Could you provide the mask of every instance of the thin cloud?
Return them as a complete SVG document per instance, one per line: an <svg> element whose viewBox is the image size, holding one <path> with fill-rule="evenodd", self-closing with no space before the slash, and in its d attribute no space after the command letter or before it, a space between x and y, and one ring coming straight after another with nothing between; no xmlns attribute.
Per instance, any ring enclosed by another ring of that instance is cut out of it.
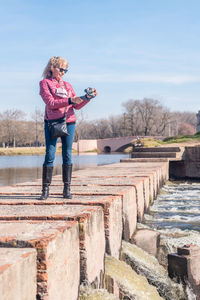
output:
<svg viewBox="0 0 200 300"><path fill-rule="evenodd" d="M73 73L69 74L68 80L74 80L79 82L83 82L110 83L153 83L170 84L179 85L187 83L200 83L200 76L190 75L186 75L172 74L174 75L166 74L157 74L153 73L149 74L141 73L136 74L110 73L106 73L100 74L87 72L85 73ZM10 79L15 78L16 83L21 85L30 84L30 82L36 82L42 79L40 74L35 71L34 72L20 71L18 72L2 72L2 76L1 85L2 81L6 86ZM1 78L1 71L0 76Z"/></svg>
<svg viewBox="0 0 200 300"><path fill-rule="evenodd" d="M113 73L95 74L91 74L87 73L87 75L85 74L71 74L71 79L83 82L87 81L100 82L121 83L141 83L139 82L148 83L156 83L171 84L180 85L178 84L192 83L196 83L200 82L200 76L184 75L176 75L154 74L127 74L123 75L121 72L121 74Z"/></svg>

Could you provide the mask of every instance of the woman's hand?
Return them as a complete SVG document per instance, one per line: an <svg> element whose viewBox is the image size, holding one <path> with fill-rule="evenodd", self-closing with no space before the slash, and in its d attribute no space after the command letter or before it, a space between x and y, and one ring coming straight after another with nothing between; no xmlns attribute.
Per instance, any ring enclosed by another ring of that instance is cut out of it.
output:
<svg viewBox="0 0 200 300"><path fill-rule="evenodd" d="M98 94L96 89L94 89L95 98L97 95Z"/></svg>
<svg viewBox="0 0 200 300"><path fill-rule="evenodd" d="M86 94L88 99L91 99L97 96L97 94L98 94L96 89L94 89L93 94L95 94L90 96L89 94Z"/></svg>
<svg viewBox="0 0 200 300"><path fill-rule="evenodd" d="M71 100L72 103L75 104L80 104L83 100L79 97L75 96L77 97L72 97Z"/></svg>

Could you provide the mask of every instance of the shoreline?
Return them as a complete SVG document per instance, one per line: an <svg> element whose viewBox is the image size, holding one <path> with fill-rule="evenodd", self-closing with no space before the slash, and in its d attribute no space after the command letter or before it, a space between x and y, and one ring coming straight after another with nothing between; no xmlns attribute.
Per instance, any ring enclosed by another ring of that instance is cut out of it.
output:
<svg viewBox="0 0 200 300"><path fill-rule="evenodd" d="M28 155L44 155L45 153L45 147L17 147L13 148L11 147L9 148L0 148L0 157L3 156L9 156ZM79 152L79 154L99 154L99 152L94 150L95 151ZM57 147L56 152L56 154L60 154L62 153L62 149L61 147ZM76 150L72 149L72 154L78 154L78 152Z"/></svg>

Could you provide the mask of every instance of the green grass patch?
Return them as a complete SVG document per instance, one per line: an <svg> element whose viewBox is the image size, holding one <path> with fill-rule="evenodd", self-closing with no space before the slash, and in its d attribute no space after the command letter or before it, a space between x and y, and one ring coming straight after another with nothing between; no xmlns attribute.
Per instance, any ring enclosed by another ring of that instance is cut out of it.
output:
<svg viewBox="0 0 200 300"><path fill-rule="evenodd" d="M164 139L163 139L162 143L166 144L171 143L178 143L187 142L200 141L200 132L197 133L193 135L181 135L168 137Z"/></svg>
<svg viewBox="0 0 200 300"><path fill-rule="evenodd" d="M101 151L97 148L96 148L92 150L85 151L85 153L101 153Z"/></svg>
<svg viewBox="0 0 200 300"><path fill-rule="evenodd" d="M143 145L143 147L158 147L162 145L165 145L175 143L196 142L200 142L200 132L197 133L193 135L180 135L167 137L162 140L155 139L151 138L142 138L141 141ZM133 140L133 143L137 141L135 140Z"/></svg>
<svg viewBox="0 0 200 300"><path fill-rule="evenodd" d="M45 147L17 147L13 148L0 148L0 156L4 156L19 155L41 155L45 154ZM56 152L59 153L61 153L61 149L62 148L58 147Z"/></svg>

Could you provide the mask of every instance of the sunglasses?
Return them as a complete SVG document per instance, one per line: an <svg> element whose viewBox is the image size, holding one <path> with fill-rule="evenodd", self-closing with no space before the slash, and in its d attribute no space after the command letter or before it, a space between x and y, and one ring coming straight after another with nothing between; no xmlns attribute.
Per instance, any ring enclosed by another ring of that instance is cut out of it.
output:
<svg viewBox="0 0 200 300"><path fill-rule="evenodd" d="M68 69L59 68L59 71L62 72L67 73L68 71Z"/></svg>

